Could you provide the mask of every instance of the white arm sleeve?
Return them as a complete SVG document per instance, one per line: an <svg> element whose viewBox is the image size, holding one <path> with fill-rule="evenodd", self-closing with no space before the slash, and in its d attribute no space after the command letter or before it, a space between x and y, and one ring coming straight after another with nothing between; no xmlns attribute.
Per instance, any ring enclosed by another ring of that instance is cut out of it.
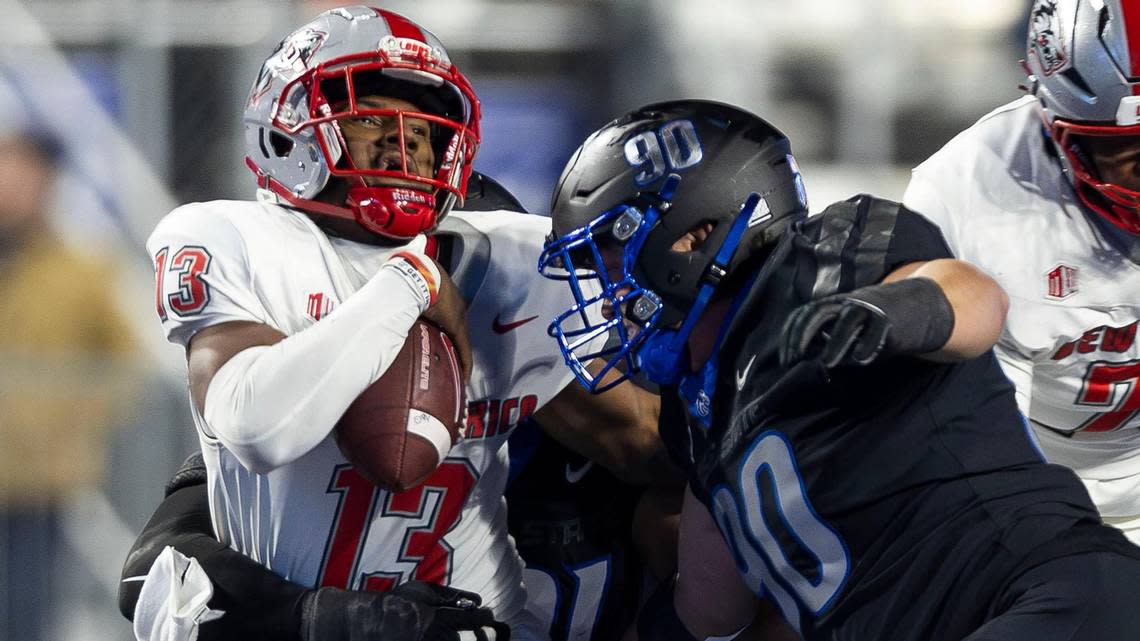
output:
<svg viewBox="0 0 1140 641"><path fill-rule="evenodd" d="M425 256L402 252L388 261L374 277L333 312L310 327L271 346L250 347L234 356L214 374L206 394L203 417L210 432L251 471L262 474L292 461L311 450L327 436L352 401L386 371L399 352L414 321L430 306L439 276L433 262Z"/></svg>

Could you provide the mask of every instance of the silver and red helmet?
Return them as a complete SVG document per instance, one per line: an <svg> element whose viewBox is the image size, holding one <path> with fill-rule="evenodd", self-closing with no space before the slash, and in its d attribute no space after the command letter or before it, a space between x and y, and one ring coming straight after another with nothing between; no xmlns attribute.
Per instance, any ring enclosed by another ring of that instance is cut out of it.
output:
<svg viewBox="0 0 1140 641"><path fill-rule="evenodd" d="M397 13L364 6L352 6L326 11L285 38L264 64L247 101L243 117L248 165L256 174L259 185L288 204L310 212L352 219L368 230L393 239L408 239L433 228L464 194L479 141L480 105L469 83L450 60L440 41L431 33ZM357 167L350 155L338 119L373 117L396 118L402 162L381 168ZM404 142L404 119L415 118L429 123L435 165L429 178L410 170ZM364 95L379 95L411 102L419 111L369 108L357 102ZM317 196L334 184L342 190L333 198ZM392 186L381 186L368 178L389 178Z"/></svg>
<svg viewBox="0 0 1140 641"><path fill-rule="evenodd" d="M1140 235L1140 192L1101 180L1080 142L1081 137L1111 137L1140 135L1140 2L1133 0L1035 0L1030 11L1026 65L1030 74L1029 88L1041 104L1043 117L1077 195L1086 206L1126 232Z"/></svg>

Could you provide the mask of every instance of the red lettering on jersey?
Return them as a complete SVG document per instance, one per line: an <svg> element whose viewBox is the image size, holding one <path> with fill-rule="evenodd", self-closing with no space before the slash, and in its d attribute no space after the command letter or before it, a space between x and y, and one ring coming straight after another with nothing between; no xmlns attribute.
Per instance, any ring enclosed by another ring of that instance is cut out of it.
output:
<svg viewBox="0 0 1140 641"><path fill-rule="evenodd" d="M1138 322L1134 322L1126 326L1118 327L1099 326L1086 331L1078 339L1062 344L1051 357L1054 361L1064 360L1075 352L1082 354L1088 354L1098 351L1114 353L1123 353L1131 349L1135 343Z"/></svg>
<svg viewBox="0 0 1140 641"><path fill-rule="evenodd" d="M362 547L364 533L371 518L379 489L370 483L348 463L335 468L327 493L339 493L337 511L324 553L324 561L319 576L319 585L323 587L336 587L351 590L351 583Z"/></svg>
<svg viewBox="0 0 1140 641"><path fill-rule="evenodd" d="M414 579L446 585L450 578L452 564L451 547L442 541L443 537L458 524L466 498L477 481L476 471L463 459L447 459L420 486L398 494L390 495L382 516L399 515L422 519L432 512L431 518L427 518L428 525L420 528L409 528L404 536L404 543L399 560L416 562ZM431 502L432 494L438 498Z"/></svg>
<svg viewBox="0 0 1140 641"><path fill-rule="evenodd" d="M208 272L212 257L204 247L188 246L179 250L170 261L169 272L178 274L179 291L166 296L167 305L176 315L183 316L194 314L203 310L210 300L210 291L202 275Z"/></svg>
<svg viewBox="0 0 1140 641"><path fill-rule="evenodd" d="M478 479L476 472L465 459L447 459L419 486L402 493L388 495L381 517L407 517L428 525L406 528L398 561L415 563L410 578L445 585L449 582L452 563L451 548L441 539L459 523L464 503ZM334 471L328 492L339 494L338 509L330 532L318 581L318 585L352 589L366 537L381 490L369 483L351 465L339 465ZM405 579L403 573L384 570L363 574L360 589L387 591Z"/></svg>
<svg viewBox="0 0 1140 641"><path fill-rule="evenodd" d="M154 261L155 267L156 291L156 302L157 312L160 320L165 321L168 319L167 313L163 301L163 285L164 277L168 255L168 247L164 247L156 253Z"/></svg>
<svg viewBox="0 0 1140 641"><path fill-rule="evenodd" d="M473 401L468 404L468 410L467 421L465 431L465 438L482 438L486 430L485 415L488 403L485 399L481 401Z"/></svg>
<svg viewBox="0 0 1140 641"><path fill-rule="evenodd" d="M1073 353L1076 341L1071 341L1062 345L1057 350L1052 357L1053 360L1057 361L1065 359Z"/></svg>
<svg viewBox="0 0 1140 641"><path fill-rule="evenodd" d="M485 438L486 437L496 436L497 432L501 403L500 399L493 399L489 401Z"/></svg>
<svg viewBox="0 0 1140 641"><path fill-rule="evenodd" d="M1077 350L1079 353L1086 354L1096 351L1097 347L1097 342L1100 337L1102 328L1098 327L1091 330L1086 331L1077 342Z"/></svg>
<svg viewBox="0 0 1140 641"><path fill-rule="evenodd" d="M537 407L537 396L532 394L533 395L526 395L521 398L519 406L519 417L516 423L520 422L533 415Z"/></svg>
<svg viewBox="0 0 1140 641"><path fill-rule="evenodd" d="M1140 409L1140 361L1125 363L1093 363L1089 368L1084 379L1082 390L1077 400L1078 404L1113 408L1109 411L1099 413L1093 418L1087 421L1078 429L1091 432L1104 432L1118 430L1133 419ZM1112 404L1118 395L1120 400Z"/></svg>
<svg viewBox="0 0 1140 641"><path fill-rule="evenodd" d="M1101 348L1103 351L1121 353L1127 351L1134 345L1137 327L1137 322L1131 324L1120 328L1105 328L1104 337L1101 343Z"/></svg>
<svg viewBox="0 0 1140 641"><path fill-rule="evenodd" d="M212 257L204 247L188 246L178 250L168 264L169 247L164 247L157 252L154 259L156 276L156 305L159 318L164 321L168 319L167 308L180 316L186 316L202 311L210 300L209 285L202 279L202 275L208 272ZM178 274L178 291L164 296L164 286L166 272Z"/></svg>
<svg viewBox="0 0 1140 641"><path fill-rule="evenodd" d="M519 423L533 414L537 407L537 395L529 394L518 397L473 401L468 404L468 414L464 438L487 438L508 433Z"/></svg>

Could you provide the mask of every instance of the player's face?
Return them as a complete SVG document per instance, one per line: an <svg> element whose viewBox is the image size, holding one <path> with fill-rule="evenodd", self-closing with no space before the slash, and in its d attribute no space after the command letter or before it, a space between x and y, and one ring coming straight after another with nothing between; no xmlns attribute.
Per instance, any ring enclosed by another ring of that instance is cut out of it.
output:
<svg viewBox="0 0 1140 641"><path fill-rule="evenodd" d="M624 279L623 260L623 248L619 243L601 241L598 248L604 263L602 267L611 282L619 281ZM607 319L612 320L615 316L612 302L607 299L602 302L601 314ZM632 339L640 328L629 319L628 315L623 313L623 323L629 332ZM620 297L628 294L631 288L627 286L617 289L615 293Z"/></svg>
<svg viewBox="0 0 1140 641"><path fill-rule="evenodd" d="M1081 139L1081 145L1089 156L1101 181L1119 186L1134 191L1140 191L1140 136L1124 136L1102 137L1086 136Z"/></svg>
<svg viewBox="0 0 1140 641"><path fill-rule="evenodd" d="M387 116L373 115L354 118L345 118L338 121L347 146L349 155L358 169L401 170L405 156L409 173L429 178L434 176L435 155L431 143L431 131L427 120L407 116L403 120L404 150L400 149L399 119L395 115ZM372 95L359 98L357 102L358 108L410 111L422 111L419 107L407 101L383 96ZM422 183L394 178L373 176L363 178L369 186L408 187L430 192L431 187Z"/></svg>

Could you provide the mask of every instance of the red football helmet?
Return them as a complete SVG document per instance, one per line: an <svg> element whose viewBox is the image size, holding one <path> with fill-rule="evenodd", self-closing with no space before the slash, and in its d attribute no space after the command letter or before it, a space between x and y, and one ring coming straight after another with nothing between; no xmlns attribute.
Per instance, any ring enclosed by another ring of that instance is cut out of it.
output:
<svg viewBox="0 0 1140 641"><path fill-rule="evenodd" d="M361 5L327 11L289 35L267 59L251 91L244 115L248 163L260 185L288 204L310 212L352 219L368 230L393 239L406 240L432 229L464 194L479 141L480 105L468 81L452 64L440 41L431 33L398 14ZM358 167L349 152L340 121L381 117L395 123L401 161L380 167ZM429 172L411 170L405 138L405 123L409 118L428 125L434 162ZM419 110L371 108L357 101L368 94L398 99L415 105ZM329 184L334 175L344 182ZM336 184L335 198L328 190Z"/></svg>

